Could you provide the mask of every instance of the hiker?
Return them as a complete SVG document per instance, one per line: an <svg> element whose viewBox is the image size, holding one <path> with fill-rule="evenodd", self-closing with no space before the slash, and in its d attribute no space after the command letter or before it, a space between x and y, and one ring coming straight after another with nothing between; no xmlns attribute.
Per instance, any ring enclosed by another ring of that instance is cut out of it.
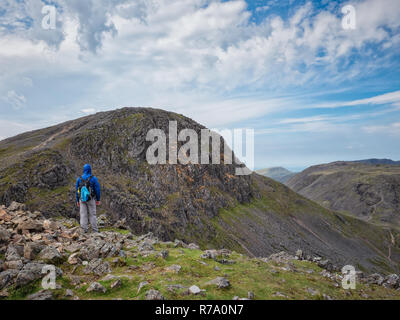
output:
<svg viewBox="0 0 400 320"><path fill-rule="evenodd" d="M76 186L76 194L77 206L80 207L80 224L85 233L89 232L88 231L88 219L90 223L93 232L98 232L96 212L96 206L99 206L101 204L100 199L101 193L100 189L100 185L97 178L92 175L92 170L90 165L86 164L83 169L83 175L77 179Z"/></svg>

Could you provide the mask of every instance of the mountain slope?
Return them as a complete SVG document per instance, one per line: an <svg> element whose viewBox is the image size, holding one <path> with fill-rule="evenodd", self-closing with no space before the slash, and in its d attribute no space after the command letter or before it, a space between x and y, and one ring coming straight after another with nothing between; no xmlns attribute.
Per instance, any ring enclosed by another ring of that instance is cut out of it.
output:
<svg viewBox="0 0 400 320"><path fill-rule="evenodd" d="M282 167L272 167L270 168L262 169L255 171L259 174L273 179L279 182L284 183L296 174L296 173L290 171Z"/></svg>
<svg viewBox="0 0 400 320"><path fill-rule="evenodd" d="M9 209L0 205L0 245L5 254L0 252L0 299L17 300L21 299L34 300L50 300L54 299L71 300L93 299L106 300L116 299L131 300L153 300L157 299L182 300L224 300L249 298L258 300L269 299L400 299L400 279L395 273L386 277L358 273L355 289L347 290L341 287L343 275L333 266L325 261L319 261L318 257L305 257L299 252L296 257L283 252L262 258L252 258L226 249L201 251L195 243L187 244L179 240L166 242L160 241L152 233L136 236L125 230L118 229L105 225L99 233L83 234L73 219L44 219L40 212L31 213L24 210L24 205L13 202ZM50 265L54 266L56 273L56 289L48 290L42 288L42 278L47 274L41 272L42 268ZM197 286L197 292L191 286Z"/></svg>
<svg viewBox="0 0 400 320"><path fill-rule="evenodd" d="M198 132L204 127L184 116L162 110L139 108L125 108L119 110L99 113L52 127L23 134L0 142L0 202L9 205L12 200L25 203L31 211L40 210L47 217L60 215L76 217L78 212L75 206L74 184L85 163L90 162L103 187L103 204L99 212L108 214L114 221L123 220L135 234L153 233L163 240L181 239L187 242L196 242L203 248L216 248L225 247L257 256L264 256L282 250L293 252L300 248L309 254L327 257L337 264L351 264L366 270L385 272L398 269L400 259L399 234L393 230L380 228L361 221L331 212L300 196L283 185L268 178L254 174L247 176L235 176L235 165L149 165L145 157L147 148L150 144L145 138L149 129L160 128L167 133L169 120L178 121L178 131L188 127Z"/></svg>
<svg viewBox="0 0 400 320"><path fill-rule="evenodd" d="M289 187L310 199L314 200L330 209L347 212L365 220L373 222L378 224L400 226L400 166L391 164L369 164L377 161L362 161L358 162L335 162L311 167L296 175L286 183Z"/></svg>

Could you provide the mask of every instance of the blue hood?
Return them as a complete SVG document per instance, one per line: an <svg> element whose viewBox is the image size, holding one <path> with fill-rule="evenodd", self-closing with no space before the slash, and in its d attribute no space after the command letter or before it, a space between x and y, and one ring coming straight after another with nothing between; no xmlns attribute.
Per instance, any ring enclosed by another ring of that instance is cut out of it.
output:
<svg viewBox="0 0 400 320"><path fill-rule="evenodd" d="M92 175L92 170L90 165L89 164L85 164L83 169L83 173L82 178L86 180L88 178Z"/></svg>

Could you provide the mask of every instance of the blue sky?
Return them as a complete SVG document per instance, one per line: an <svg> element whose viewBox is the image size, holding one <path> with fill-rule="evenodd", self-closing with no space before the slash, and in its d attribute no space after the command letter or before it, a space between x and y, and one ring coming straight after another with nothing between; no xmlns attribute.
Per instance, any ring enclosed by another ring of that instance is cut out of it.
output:
<svg viewBox="0 0 400 320"><path fill-rule="evenodd" d="M281 165L290 169L299 170L311 165L339 160L351 160L376 157L400 160L400 2L396 0L323 1L165 0L51 0L1 0L0 8L0 139L26 131L47 126L95 112L127 106L150 106L182 113L211 128L255 128L255 168ZM43 17L41 10L46 3L57 6L56 30L44 30L41 24ZM351 30L343 29L341 8L350 4L356 9L356 28Z"/></svg>

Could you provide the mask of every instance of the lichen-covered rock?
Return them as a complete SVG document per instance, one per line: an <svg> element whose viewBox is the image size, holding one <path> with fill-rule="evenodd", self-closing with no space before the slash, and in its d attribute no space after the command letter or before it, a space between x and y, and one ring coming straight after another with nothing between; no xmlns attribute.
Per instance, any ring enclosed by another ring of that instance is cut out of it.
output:
<svg viewBox="0 0 400 320"><path fill-rule="evenodd" d="M99 283L98 282L94 282L90 284L86 291L89 292L106 293L106 288Z"/></svg>
<svg viewBox="0 0 400 320"><path fill-rule="evenodd" d="M162 294L158 291L153 289L150 289L150 290L146 292L145 297L146 300L165 300L165 299Z"/></svg>

